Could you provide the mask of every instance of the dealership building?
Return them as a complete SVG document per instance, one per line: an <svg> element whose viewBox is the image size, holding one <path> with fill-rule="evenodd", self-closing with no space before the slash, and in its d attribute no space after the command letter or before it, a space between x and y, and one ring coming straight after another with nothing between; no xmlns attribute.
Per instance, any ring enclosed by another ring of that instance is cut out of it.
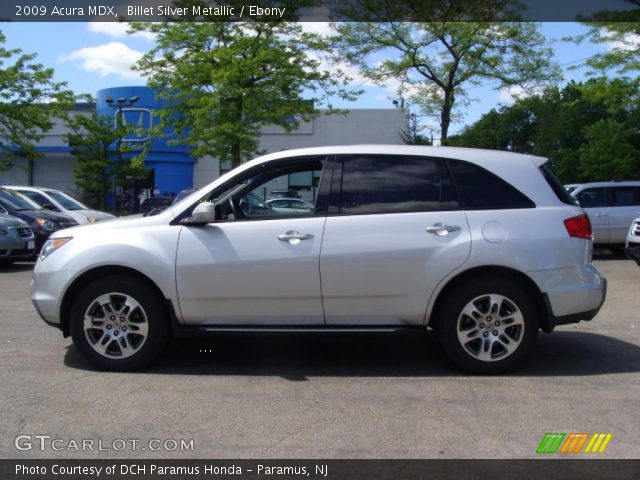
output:
<svg viewBox="0 0 640 480"><path fill-rule="evenodd" d="M332 145L369 144L403 144L402 133L408 129L408 120L405 112L398 109L350 109L345 113L323 114L307 122L301 122L297 129L287 133L282 127L272 126L263 128L259 144L261 150L267 153L297 148ZM122 138L123 142L141 143L151 139L150 147L144 165L152 171L149 189L154 195L173 194L188 188L200 188L215 179L230 167L211 157L194 158L186 145L174 144L169 137L149 139L144 132ZM65 140L66 128L62 121L58 121L36 147L44 156L36 160L31 170L25 160L17 159L11 169L0 173L0 185L34 185L54 188L77 194L73 176L74 159ZM154 124L154 111L163 105L155 97L153 90L144 86L104 88L98 92L96 103L77 104L71 113L75 115L89 114L94 109L100 114L115 116L119 114L125 123L139 127L136 131L143 132ZM122 104L118 107L118 98ZM136 100L132 105L130 99Z"/></svg>

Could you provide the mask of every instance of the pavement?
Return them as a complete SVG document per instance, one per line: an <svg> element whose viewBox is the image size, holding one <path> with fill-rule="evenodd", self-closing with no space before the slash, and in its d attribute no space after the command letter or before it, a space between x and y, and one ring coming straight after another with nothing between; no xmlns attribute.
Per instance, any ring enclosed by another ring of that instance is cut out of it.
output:
<svg viewBox="0 0 640 480"><path fill-rule="evenodd" d="M498 377L467 376L456 371L444 356L432 334L311 335L295 334L225 334L206 341L174 343L153 367L140 373L121 374L94 372L59 331L44 324L31 305L28 294L32 264L22 263L0 268L0 458L467 458L536 458L535 450L546 432L605 432L614 434L606 450L597 458L640 458L640 442L640 268L630 261L601 254L594 263L609 281L608 299L594 321L561 327L549 335L541 333L533 357L518 372ZM82 451L82 440L94 441L93 449ZM186 448L173 448L183 440Z"/></svg>

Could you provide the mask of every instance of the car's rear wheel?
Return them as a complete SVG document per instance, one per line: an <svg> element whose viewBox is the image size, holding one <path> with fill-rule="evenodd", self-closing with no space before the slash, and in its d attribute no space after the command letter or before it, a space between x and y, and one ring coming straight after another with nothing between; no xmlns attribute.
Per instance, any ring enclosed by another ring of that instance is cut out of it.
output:
<svg viewBox="0 0 640 480"><path fill-rule="evenodd" d="M154 288L135 278L124 275L112 275L93 281L78 295L71 308L70 329L74 343L82 355L94 366L103 370L123 371L139 369L147 365L160 354L166 343L169 333L169 325L163 299Z"/></svg>
<svg viewBox="0 0 640 480"><path fill-rule="evenodd" d="M538 321L534 305L528 293L515 283L496 277L483 277L474 279L458 286L446 299L437 319L437 330L439 339L446 354L457 366L466 371L482 374L494 374L506 372L516 367L529 355L536 341L538 330Z"/></svg>

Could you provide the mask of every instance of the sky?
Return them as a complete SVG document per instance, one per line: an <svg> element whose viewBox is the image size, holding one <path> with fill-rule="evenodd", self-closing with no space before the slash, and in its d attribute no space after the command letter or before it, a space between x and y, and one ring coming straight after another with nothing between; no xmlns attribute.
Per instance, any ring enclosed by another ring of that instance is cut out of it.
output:
<svg viewBox="0 0 640 480"><path fill-rule="evenodd" d="M99 89L117 86L144 85L144 79L129 68L142 54L154 46L153 37L147 33L128 35L124 24L104 22L70 23L5 23L0 28L6 37L5 48L20 48L26 53L36 53L38 61L48 67L54 67L56 81L65 81L76 94L87 93L94 95ZM555 61L562 66L564 83L573 80L584 80L588 71L582 66L585 59L598 52L606 51L610 45L595 45L585 41L579 45L562 39L584 33L585 27L577 23L557 23L540 23L541 31L553 49ZM513 96L507 91L494 90L495 82L487 82L468 91L474 100L464 111L461 119L450 126L450 134L455 134L478 119L483 114L501 105L513 102ZM395 108L391 101L396 95L393 89L377 86L359 79L355 83L365 90L356 102L342 103L336 102L335 106L342 108ZM322 32L329 28L325 23L305 24L306 29ZM424 119L424 123L435 128L436 120Z"/></svg>

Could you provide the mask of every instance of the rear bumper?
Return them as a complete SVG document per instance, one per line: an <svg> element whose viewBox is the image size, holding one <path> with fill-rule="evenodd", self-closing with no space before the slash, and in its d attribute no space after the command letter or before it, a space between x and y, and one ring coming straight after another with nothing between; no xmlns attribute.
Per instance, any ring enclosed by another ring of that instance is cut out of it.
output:
<svg viewBox="0 0 640 480"><path fill-rule="evenodd" d="M584 320L590 320L594 318L604 303L606 296L607 282L592 264L584 264L569 268L532 272L528 273L536 283L543 294L545 301L546 318L541 320L541 327L545 331L551 332L555 326L574 323Z"/></svg>
<svg viewBox="0 0 640 480"><path fill-rule="evenodd" d="M602 278L603 289L602 293L602 297L598 306L595 308L581 312L558 316L554 315L551 306L548 295L545 293L545 300L547 303L547 308L549 317L548 320L548 331L553 330L556 326L577 323L581 321L590 321L598 314L606 298L607 284L606 278Z"/></svg>

